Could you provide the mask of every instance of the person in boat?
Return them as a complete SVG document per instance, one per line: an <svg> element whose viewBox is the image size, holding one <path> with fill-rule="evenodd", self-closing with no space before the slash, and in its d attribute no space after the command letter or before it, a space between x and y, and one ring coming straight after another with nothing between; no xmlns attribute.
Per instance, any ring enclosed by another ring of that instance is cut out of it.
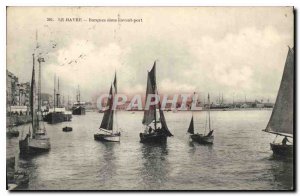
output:
<svg viewBox="0 0 300 196"><path fill-rule="evenodd" d="M149 126L149 133L150 135L152 131L152 127L150 126Z"/></svg>
<svg viewBox="0 0 300 196"><path fill-rule="evenodd" d="M161 127L158 127L156 131L158 133L160 133L162 131Z"/></svg>
<svg viewBox="0 0 300 196"><path fill-rule="evenodd" d="M212 136L214 130L212 130L206 135L208 136Z"/></svg>
<svg viewBox="0 0 300 196"><path fill-rule="evenodd" d="M287 139L286 135L282 141L282 145L286 145L288 141L289 142L291 142Z"/></svg>
<svg viewBox="0 0 300 196"><path fill-rule="evenodd" d="M26 140L28 138L30 138L30 134L28 133L27 132L25 139L24 140Z"/></svg>

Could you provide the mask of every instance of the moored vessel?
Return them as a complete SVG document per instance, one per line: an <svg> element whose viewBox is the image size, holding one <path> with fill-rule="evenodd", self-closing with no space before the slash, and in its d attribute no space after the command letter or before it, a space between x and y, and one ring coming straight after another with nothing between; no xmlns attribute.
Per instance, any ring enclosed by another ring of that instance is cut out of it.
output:
<svg viewBox="0 0 300 196"><path fill-rule="evenodd" d="M33 154L41 152L49 151L50 149L50 138L47 136L45 127L42 128L38 117L41 112L41 111L36 108L36 104L35 81L35 68L34 66L35 62L34 53L33 56L33 66L31 83L30 96L30 108L32 120L32 134L29 126L29 132L23 140L23 134L19 141L19 144L20 154Z"/></svg>
<svg viewBox="0 0 300 196"><path fill-rule="evenodd" d="M19 132L15 127L11 126L10 126L7 128L6 135L8 138L17 137L19 136Z"/></svg>
<svg viewBox="0 0 300 196"><path fill-rule="evenodd" d="M56 92L55 86L56 86L55 82L56 80L54 77L54 101L53 108L49 109L49 111L44 115L43 120L50 124L54 124L67 121L71 121L72 117L72 113L71 112L66 110L66 108L61 105L60 102L59 83L59 77L58 80L58 91Z"/></svg>
<svg viewBox="0 0 300 196"><path fill-rule="evenodd" d="M17 158L15 157L11 157L6 159L6 173L7 179L6 177L7 189L10 190L14 190L18 188L22 188L27 186L29 182L29 174L28 170L20 169L19 170Z"/></svg>
<svg viewBox="0 0 300 196"><path fill-rule="evenodd" d="M72 114L75 115L85 115L85 102L81 102L80 99L80 90L78 86L78 92L76 97L76 101L73 105L72 110Z"/></svg>
<svg viewBox="0 0 300 196"><path fill-rule="evenodd" d="M72 127L66 126L65 127L64 126L62 130L65 132L69 132L73 130Z"/></svg>

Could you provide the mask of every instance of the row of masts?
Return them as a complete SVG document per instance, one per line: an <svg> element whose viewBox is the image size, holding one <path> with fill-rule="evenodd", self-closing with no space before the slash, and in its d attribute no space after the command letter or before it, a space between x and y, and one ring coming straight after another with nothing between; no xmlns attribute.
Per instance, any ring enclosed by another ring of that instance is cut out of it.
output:
<svg viewBox="0 0 300 196"><path fill-rule="evenodd" d="M210 132L211 130L211 125L210 110L211 105L210 102L210 95L208 92L208 98L207 96L208 100L208 111L207 109L208 116L208 127ZM194 103L195 96L196 92L194 92L193 101ZM193 114L192 116L192 124L193 122ZM205 126L205 132L206 130L206 124ZM222 98L223 100L223 96L222 94Z"/></svg>

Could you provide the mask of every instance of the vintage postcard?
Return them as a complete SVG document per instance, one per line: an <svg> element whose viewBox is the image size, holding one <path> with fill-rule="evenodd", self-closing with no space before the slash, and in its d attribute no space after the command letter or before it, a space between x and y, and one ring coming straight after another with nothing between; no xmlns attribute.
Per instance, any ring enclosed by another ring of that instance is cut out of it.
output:
<svg viewBox="0 0 300 196"><path fill-rule="evenodd" d="M294 179L294 108L295 104L294 39L294 7L288 7L21 7L7 6L6 89L6 178L8 190L195 190L295 190Z"/></svg>

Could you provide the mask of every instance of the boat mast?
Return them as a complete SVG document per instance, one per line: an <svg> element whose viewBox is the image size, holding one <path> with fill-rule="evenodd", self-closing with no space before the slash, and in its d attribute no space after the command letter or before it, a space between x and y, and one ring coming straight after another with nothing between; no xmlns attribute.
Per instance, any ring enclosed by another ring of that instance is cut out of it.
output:
<svg viewBox="0 0 300 196"><path fill-rule="evenodd" d="M59 76L58 78L58 91L56 95L57 96L56 100L57 98L56 103L57 101L57 107L59 107L59 94L60 96L59 91Z"/></svg>
<svg viewBox="0 0 300 196"><path fill-rule="evenodd" d="M35 55L33 52L32 56L33 54L33 67L31 83L31 99L30 103L31 107L32 122L33 134L33 138L35 134L37 129L39 128L39 121L37 117L37 113L35 112L37 112L35 108L36 108L35 105L36 102L35 97L36 99L35 94Z"/></svg>
<svg viewBox="0 0 300 196"><path fill-rule="evenodd" d="M80 103L80 88L78 84L78 89L77 102Z"/></svg>
<svg viewBox="0 0 300 196"><path fill-rule="evenodd" d="M155 82L154 86L154 90L155 94L158 94L156 86L156 60L154 63L154 84ZM157 117L155 116L157 116L156 111L156 103L154 106L155 111L154 112L154 125L155 131L157 129L157 125L156 120Z"/></svg>
<svg viewBox="0 0 300 196"><path fill-rule="evenodd" d="M42 86L41 81L41 63L46 61L43 60L45 59L40 56L41 53L39 53L38 58L39 68L38 83L38 111L41 111L42 102L41 95L41 86L42 88L41 84ZM38 32L36 29L36 51L39 47L38 40Z"/></svg>
<svg viewBox="0 0 300 196"><path fill-rule="evenodd" d="M39 64L39 76L38 91L38 111L41 111L41 60L39 56L38 60Z"/></svg>
<svg viewBox="0 0 300 196"><path fill-rule="evenodd" d="M56 103L55 105L56 101L55 99L56 93L55 87L56 85L56 75L54 75L54 90L53 103L54 113L55 111L55 109L56 105L55 107Z"/></svg>
<svg viewBox="0 0 300 196"><path fill-rule="evenodd" d="M155 106L154 119L154 125L155 131L157 129L156 118L156 103L155 105L154 108Z"/></svg>
<svg viewBox="0 0 300 196"><path fill-rule="evenodd" d="M224 101L223 96L223 91L222 94L222 103L221 101L222 105Z"/></svg>
<svg viewBox="0 0 300 196"><path fill-rule="evenodd" d="M69 98L69 94L68 96L68 102L67 104L68 110L70 105Z"/></svg>
<svg viewBox="0 0 300 196"><path fill-rule="evenodd" d="M64 95L63 93L62 98L61 104L64 108L65 104Z"/></svg>
<svg viewBox="0 0 300 196"><path fill-rule="evenodd" d="M211 131L211 127L210 114L210 97L208 93L208 102L209 106L208 109L209 123L209 131Z"/></svg>
<svg viewBox="0 0 300 196"><path fill-rule="evenodd" d="M38 83L38 106L37 110L38 114L42 114L41 109L41 62L45 62L44 61L39 55L38 57L39 68ZM39 47L38 40L38 32L36 29L36 51ZM37 117L37 128L40 129L39 120L39 115ZM35 62L35 59L34 60Z"/></svg>
<svg viewBox="0 0 300 196"><path fill-rule="evenodd" d="M115 71L115 75L113 83L115 89L114 94L115 96L117 93L117 82L116 69ZM116 129L117 131L118 129L117 114L117 108L116 106L115 111L113 111L114 113L115 118L114 116L115 121Z"/></svg>

